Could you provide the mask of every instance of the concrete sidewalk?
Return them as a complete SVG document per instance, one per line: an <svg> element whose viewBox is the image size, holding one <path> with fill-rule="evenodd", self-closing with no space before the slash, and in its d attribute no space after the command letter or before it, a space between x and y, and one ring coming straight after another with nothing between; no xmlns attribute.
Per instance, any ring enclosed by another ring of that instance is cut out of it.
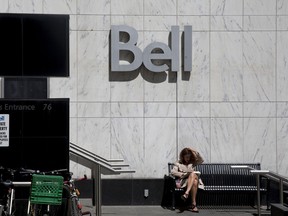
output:
<svg viewBox="0 0 288 216"><path fill-rule="evenodd" d="M102 215L105 216L160 216L179 215L184 216L193 215L206 216L210 215L221 216L250 216L257 215L257 209L249 208L222 209L206 209L199 207L199 213L195 213L188 211L181 212L178 210L172 211L174 210L164 209L160 206L102 206ZM91 212L93 216L95 216L96 209L88 203L86 201L82 201L83 207L83 211L87 211L87 210ZM270 211L268 211L263 208L261 214L262 215L270 215Z"/></svg>

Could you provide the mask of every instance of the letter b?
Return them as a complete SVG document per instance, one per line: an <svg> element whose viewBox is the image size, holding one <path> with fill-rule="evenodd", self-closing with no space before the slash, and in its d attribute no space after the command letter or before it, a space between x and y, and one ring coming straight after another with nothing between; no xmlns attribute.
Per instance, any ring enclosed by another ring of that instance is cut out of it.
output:
<svg viewBox="0 0 288 216"><path fill-rule="evenodd" d="M134 28L124 25L113 26L111 28L111 68L112 72L115 71L120 71L127 72L132 71L137 69L141 66L142 62L142 51L136 46L138 38L138 34L136 30ZM129 64L120 64L120 51L127 51L131 52L134 56L134 60ZM129 41L125 43L121 42L120 39L120 32L126 32L129 36Z"/></svg>

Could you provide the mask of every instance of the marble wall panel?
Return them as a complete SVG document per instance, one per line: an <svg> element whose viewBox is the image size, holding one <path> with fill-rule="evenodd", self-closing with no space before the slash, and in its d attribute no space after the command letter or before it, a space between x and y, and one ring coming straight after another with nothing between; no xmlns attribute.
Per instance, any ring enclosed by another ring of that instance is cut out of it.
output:
<svg viewBox="0 0 288 216"><path fill-rule="evenodd" d="M110 100L110 84L102 81L109 79L103 75L103 70L96 70L94 71L89 72L83 71L79 71L78 90L78 95L77 93L78 100L83 102L88 101L96 102L98 101L102 102L106 102Z"/></svg>
<svg viewBox="0 0 288 216"><path fill-rule="evenodd" d="M134 118L138 117L139 118L143 118L144 114L144 107L143 103L139 102L140 103L130 102L114 102L116 103L111 103L111 117L130 117Z"/></svg>
<svg viewBox="0 0 288 216"><path fill-rule="evenodd" d="M244 105L244 116L247 117L276 117L276 103L272 102L245 102Z"/></svg>
<svg viewBox="0 0 288 216"><path fill-rule="evenodd" d="M111 17L108 15L78 15L77 18L77 30L82 31L99 31L108 30L109 32L111 25Z"/></svg>
<svg viewBox="0 0 288 216"><path fill-rule="evenodd" d="M106 102L106 103L97 102L97 103L92 102L86 103L82 102L82 103L77 102L77 116L80 118L102 118L106 118L110 117L110 112L111 112L110 108L111 104Z"/></svg>
<svg viewBox="0 0 288 216"><path fill-rule="evenodd" d="M156 117L173 117L175 118L177 116L176 111L176 103L168 103L162 102L160 103L155 102L151 103L145 103L144 106L144 116L149 118Z"/></svg>
<svg viewBox="0 0 288 216"><path fill-rule="evenodd" d="M287 119L288 115L288 102L277 102L277 108L276 113L277 111L277 117L283 117L281 118L286 117Z"/></svg>
<svg viewBox="0 0 288 216"><path fill-rule="evenodd" d="M90 32L86 31L78 32L78 96L78 101L110 101L110 94L109 71L109 64L108 60L109 56L109 31L94 31Z"/></svg>
<svg viewBox="0 0 288 216"><path fill-rule="evenodd" d="M93 0L77 0L77 14L110 14L111 10L111 0L101 0L97 1Z"/></svg>
<svg viewBox="0 0 288 216"><path fill-rule="evenodd" d="M83 177L85 173L89 179L91 176L91 171L90 169L85 167L78 163L73 161L70 161L70 170L73 174L73 177L77 178L78 177ZM70 142L74 143L75 144L79 145L83 144L78 140L78 118L70 118ZM73 110L75 106L70 107L70 112L72 108ZM81 147L84 147L85 149L85 145Z"/></svg>
<svg viewBox="0 0 288 216"><path fill-rule="evenodd" d="M76 102L71 102L70 100L69 114L70 118L77 118L78 116L78 103Z"/></svg>
<svg viewBox="0 0 288 216"><path fill-rule="evenodd" d="M171 31L171 26L176 25L177 21L177 17L175 16L144 16L144 30L147 31Z"/></svg>
<svg viewBox="0 0 288 216"><path fill-rule="evenodd" d="M211 161L210 130L210 119L208 118L179 118L178 121L178 145L177 158L179 158L179 155L182 149L186 147L190 147L198 151L201 155L206 163L208 163Z"/></svg>
<svg viewBox="0 0 288 216"><path fill-rule="evenodd" d="M134 28L138 31L138 33L139 35L141 30L142 32L144 28L144 16L139 16L127 15L124 15L120 16L112 16L111 19L111 25L126 25L130 26Z"/></svg>
<svg viewBox="0 0 288 216"><path fill-rule="evenodd" d="M177 140L176 135L176 118L146 118L144 123L145 127L144 129L145 143L144 154L145 152L143 165L145 168L141 175L147 178L163 178L164 174L167 174L167 163L171 161L175 161L177 156L176 153Z"/></svg>
<svg viewBox="0 0 288 216"><path fill-rule="evenodd" d="M70 160L69 166L70 170L73 174L74 176L74 172L77 176L78 174L78 168L79 164L76 162Z"/></svg>
<svg viewBox="0 0 288 216"><path fill-rule="evenodd" d="M283 31L287 31L288 29L288 16L277 16L277 30L280 31L280 30Z"/></svg>
<svg viewBox="0 0 288 216"><path fill-rule="evenodd" d="M77 27L78 17L77 15L69 15L69 27L70 31L77 31ZM71 32L70 33L71 35Z"/></svg>
<svg viewBox="0 0 288 216"><path fill-rule="evenodd" d="M244 15L275 15L276 11L276 0L244 0Z"/></svg>
<svg viewBox="0 0 288 216"><path fill-rule="evenodd" d="M243 28L243 20L242 16L211 16L211 31L241 31Z"/></svg>
<svg viewBox="0 0 288 216"><path fill-rule="evenodd" d="M206 102L187 102L183 103L178 103L178 116L179 118L196 117L202 118L203 117L210 117L210 103Z"/></svg>
<svg viewBox="0 0 288 216"><path fill-rule="evenodd" d="M177 100L181 102L186 101L184 102L193 101L209 101L210 95L210 82L209 64L210 60L209 47L209 33L205 32L193 32L192 43L192 72L178 72L177 77L178 78L177 85Z"/></svg>
<svg viewBox="0 0 288 216"><path fill-rule="evenodd" d="M243 117L243 104L238 102L233 102L229 103L223 102L219 103L215 102L216 103L211 103L211 117L226 117L228 118Z"/></svg>
<svg viewBox="0 0 288 216"><path fill-rule="evenodd" d="M77 144L78 142L78 127L77 123L78 119L76 118L70 118L69 121L70 124L69 133L70 142ZM71 111L71 108L70 109Z"/></svg>
<svg viewBox="0 0 288 216"><path fill-rule="evenodd" d="M104 74L108 75L108 71L109 67L108 68L109 58L109 39L110 31L78 31L77 38L78 66L78 70L81 71L91 71L99 69L103 70L103 74ZM105 80L107 82L108 80L109 79Z"/></svg>
<svg viewBox="0 0 288 216"><path fill-rule="evenodd" d="M181 15L209 15L209 0L178 0L178 14Z"/></svg>
<svg viewBox="0 0 288 216"><path fill-rule="evenodd" d="M0 2L0 11L1 13L5 13L9 12L9 0L4 0Z"/></svg>
<svg viewBox="0 0 288 216"><path fill-rule="evenodd" d="M239 15L243 15L243 0L224 0L226 1L220 0L211 0L211 15L234 15L232 16Z"/></svg>
<svg viewBox="0 0 288 216"><path fill-rule="evenodd" d="M276 16L244 16L244 22L243 20L244 26L244 30L247 31L258 31L262 30L265 31L269 31L276 30Z"/></svg>
<svg viewBox="0 0 288 216"><path fill-rule="evenodd" d="M111 148L110 144L111 128L110 118L78 118L78 128L77 126L78 132L78 139L76 143L78 145L96 154L105 158L111 158Z"/></svg>
<svg viewBox="0 0 288 216"><path fill-rule="evenodd" d="M282 175L287 176L288 172L288 165L287 167L288 161L288 147L287 143L288 139L288 119L286 118L281 118L277 119L277 145L276 154L277 172Z"/></svg>
<svg viewBox="0 0 288 216"><path fill-rule="evenodd" d="M280 15L288 15L288 2L285 0L276 0L277 8L277 14Z"/></svg>
<svg viewBox="0 0 288 216"><path fill-rule="evenodd" d="M70 162L70 172L74 173L73 174L73 178L83 178L85 174L89 180L90 177L91 179L91 169L87 168L88 167L83 166L77 162L71 161Z"/></svg>
<svg viewBox="0 0 288 216"><path fill-rule="evenodd" d="M143 15L143 0L111 0L111 15Z"/></svg>
<svg viewBox="0 0 288 216"><path fill-rule="evenodd" d="M209 20L210 20L209 16L189 16L179 15L178 18L178 25L179 25L181 30L183 30L185 25L192 25L193 31L194 33L200 31L209 31L210 26L209 24Z"/></svg>
<svg viewBox="0 0 288 216"><path fill-rule="evenodd" d="M244 153L243 142L243 118L212 118L211 121L211 163L242 163L246 161L243 158Z"/></svg>
<svg viewBox="0 0 288 216"><path fill-rule="evenodd" d="M151 169L151 167L145 166L145 160L147 160L145 156L146 147L144 141L144 118L111 118L111 158L124 159L125 163L129 164L131 169L136 170L135 174L132 175L135 177L141 177L149 175L146 171Z"/></svg>
<svg viewBox="0 0 288 216"><path fill-rule="evenodd" d="M1 1L1 5L2 3L4 7L3 6L3 10L9 1L9 13L42 13L43 11L43 0L29 0L25 1L19 0L11 0L7 1L3 0L5 1Z"/></svg>
<svg viewBox="0 0 288 216"><path fill-rule="evenodd" d="M156 0L158 1L150 0L143 0L144 8L144 15L176 15L177 11L177 0Z"/></svg>
<svg viewBox="0 0 288 216"><path fill-rule="evenodd" d="M144 82L144 101L147 102L171 102L175 101L176 97L176 84L174 83L164 82L166 83L150 83L146 82L145 84Z"/></svg>
<svg viewBox="0 0 288 216"><path fill-rule="evenodd" d="M276 61L275 56L276 52L275 47L275 32L243 32L243 65L244 99L246 101L274 101L276 98L275 85L275 65Z"/></svg>
<svg viewBox="0 0 288 216"><path fill-rule="evenodd" d="M288 89L288 75L287 73L288 67L287 63L288 59L288 52L287 54L288 46L288 32L286 31L284 32L277 32L277 48L276 46L277 52L277 100L280 101L288 101L288 93L287 95Z"/></svg>
<svg viewBox="0 0 288 216"><path fill-rule="evenodd" d="M276 125L276 118L244 118L244 147L243 152L244 162L251 163L249 162L256 163L261 162L261 169L267 169L275 172L277 167L276 162L276 129L275 131Z"/></svg>
<svg viewBox="0 0 288 216"><path fill-rule="evenodd" d="M242 60L242 38L241 34L232 32L211 32L211 49L210 53L211 59L211 65L210 69L211 77L210 85L211 91L211 101L243 101L243 83ZM233 52L230 51L233 50Z"/></svg>
<svg viewBox="0 0 288 216"><path fill-rule="evenodd" d="M131 102L132 101L137 102L141 102L143 101L144 93L144 83L143 79L139 73L140 72L130 72L129 72L124 75L128 77L129 81L123 82L113 81L109 84L111 84L110 92L111 90L111 96L110 100L114 102L121 101ZM136 73L137 77L135 79L134 76L135 73ZM129 80L132 79L131 81Z"/></svg>
<svg viewBox="0 0 288 216"><path fill-rule="evenodd" d="M76 10L77 0L43 0L43 13L60 14L76 14Z"/></svg>

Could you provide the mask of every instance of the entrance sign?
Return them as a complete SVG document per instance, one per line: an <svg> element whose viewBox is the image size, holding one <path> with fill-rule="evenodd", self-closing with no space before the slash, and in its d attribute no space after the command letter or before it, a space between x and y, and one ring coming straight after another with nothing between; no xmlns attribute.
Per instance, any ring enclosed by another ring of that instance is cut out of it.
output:
<svg viewBox="0 0 288 216"><path fill-rule="evenodd" d="M9 147L9 114L0 114L0 147Z"/></svg>
<svg viewBox="0 0 288 216"><path fill-rule="evenodd" d="M143 63L145 67L149 70L153 72L161 72L169 70L176 72L179 70L179 61L180 57L179 44L179 26L171 26L171 35L170 48L167 44L160 42L153 42L148 45L142 52L140 48L136 46L138 39L138 34L136 30L132 27L124 25L113 25L111 28L111 72L128 72L133 71L139 68ZM192 71L192 26L184 26L184 36L183 51L184 57L183 59L184 71ZM128 64L120 64L120 52L128 52L132 53L134 57L133 61ZM152 60L171 60L171 69L167 64L163 63L162 65L155 65ZM127 42L122 42L120 39L120 33L124 33L128 34L129 38ZM160 52L156 52L160 50Z"/></svg>

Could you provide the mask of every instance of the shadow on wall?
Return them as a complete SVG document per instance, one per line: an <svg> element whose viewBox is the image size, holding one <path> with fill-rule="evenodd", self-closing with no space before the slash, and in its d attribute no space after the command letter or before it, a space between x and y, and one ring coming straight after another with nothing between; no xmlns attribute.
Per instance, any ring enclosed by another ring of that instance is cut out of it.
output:
<svg viewBox="0 0 288 216"><path fill-rule="evenodd" d="M169 67L169 71L157 72L153 72L148 70L143 64L137 69L133 71L129 71L125 72L121 71L113 71L112 73L111 66L111 32L110 30L109 39L109 81L111 82L115 81L119 82L124 82L131 81L137 78L140 73L144 80L151 83L160 83L165 82L168 78L168 83L177 83L177 72L171 70L171 60L152 60L152 63L157 66L165 64ZM131 63L134 61L134 56L132 52L126 51L120 51L119 56L119 60ZM183 71L183 66L181 66L181 77L183 81L190 81L191 71ZM120 34L120 41L125 43L125 42L129 41L129 35L124 32ZM181 44L181 58L183 63L184 53L183 48L184 46L183 41ZM152 53L163 53L163 50L159 49L154 49ZM171 32L169 35L169 47L171 47Z"/></svg>

